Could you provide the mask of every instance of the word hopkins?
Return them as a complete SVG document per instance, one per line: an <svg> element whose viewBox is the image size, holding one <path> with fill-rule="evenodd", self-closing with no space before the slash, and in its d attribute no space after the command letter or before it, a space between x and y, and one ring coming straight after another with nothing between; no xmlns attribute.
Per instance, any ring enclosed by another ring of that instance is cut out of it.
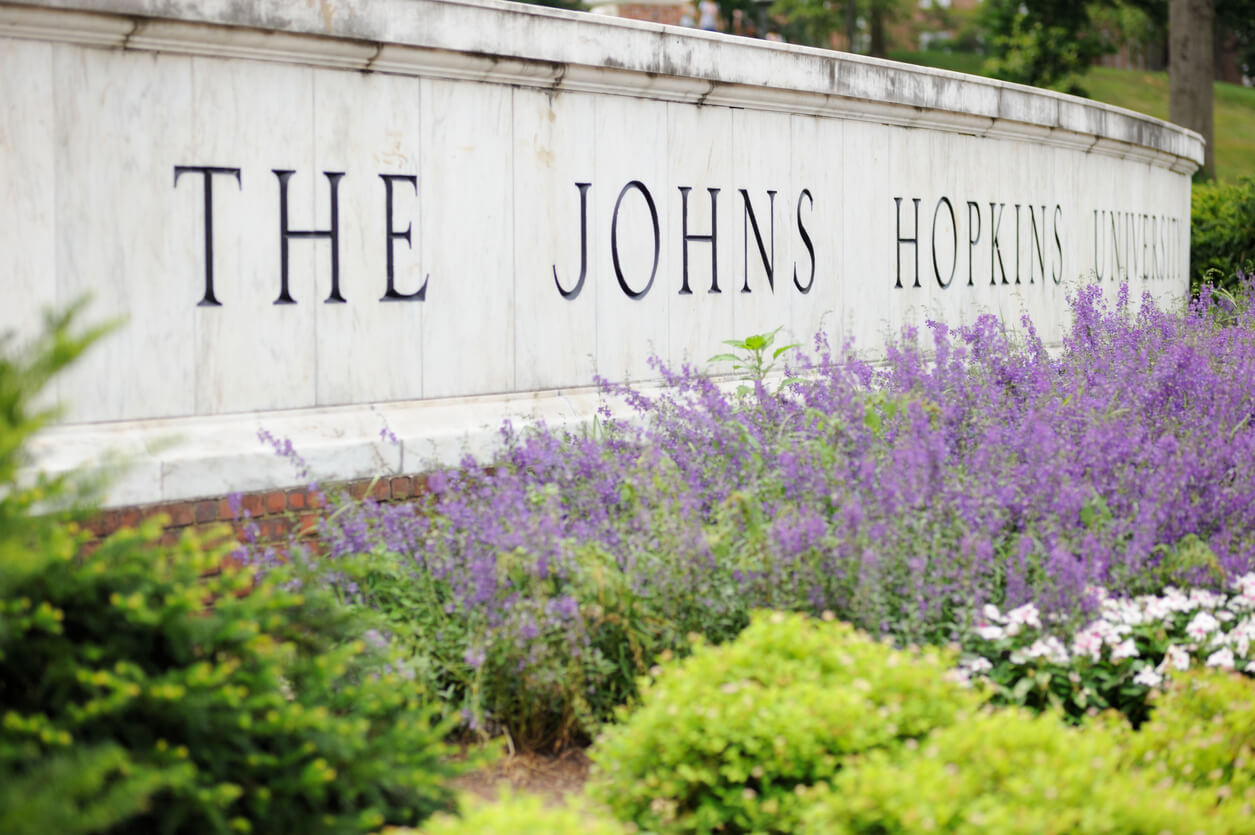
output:
<svg viewBox="0 0 1255 835"><path fill-rule="evenodd" d="M955 279L962 250L959 228L966 225L967 286L975 286L974 270L983 236L988 248L990 285L1021 284L1021 228L1027 235L1027 283L1034 284L1039 273L1044 284L1047 277L1047 261L1050 261L1049 279L1059 285L1063 272L1063 248L1061 238L1062 207L1057 204L1048 212L1047 205L1014 204L1014 241L1009 241L1011 224L1003 225L1003 220L1011 220L1005 203L989 202L988 216L984 215L982 203L966 201L966 223L962 224L953 204L948 197L942 195L933 208L929 238L934 279L941 288L948 288ZM904 247L912 247L914 251L913 287L921 288L920 275L920 208L921 198L912 198L913 210L912 231L904 235L903 197L895 197L897 256L895 289L903 288L902 256ZM1014 249L1014 282L1008 278L1009 254L1004 261L1004 244ZM938 242L939 231L941 236L940 257ZM1049 236L1047 230L1048 216L1050 225Z"/></svg>

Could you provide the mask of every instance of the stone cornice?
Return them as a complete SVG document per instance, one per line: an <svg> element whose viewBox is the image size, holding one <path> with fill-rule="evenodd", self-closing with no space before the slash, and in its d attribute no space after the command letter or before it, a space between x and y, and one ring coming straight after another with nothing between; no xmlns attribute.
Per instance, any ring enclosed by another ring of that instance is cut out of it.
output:
<svg viewBox="0 0 1255 835"><path fill-rule="evenodd" d="M278 0L40 0L40 4L0 3L0 36L182 55L238 58L424 77L470 80L564 91L587 92L824 116L996 138L1019 139L1139 161L1189 174L1203 162L1203 142L1197 133L1149 116L1063 94L973 76L847 54L608 17L490 0L316 0L305 3Z"/></svg>

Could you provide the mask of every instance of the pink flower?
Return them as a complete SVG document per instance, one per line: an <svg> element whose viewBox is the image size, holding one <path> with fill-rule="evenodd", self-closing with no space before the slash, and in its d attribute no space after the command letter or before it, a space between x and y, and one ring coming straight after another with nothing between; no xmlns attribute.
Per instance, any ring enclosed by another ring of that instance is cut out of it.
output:
<svg viewBox="0 0 1255 835"><path fill-rule="evenodd" d="M1168 668L1173 668L1180 671L1188 670L1190 665L1190 657L1188 652L1181 647L1174 645L1168 648L1159 669L1161 671Z"/></svg>
<svg viewBox="0 0 1255 835"><path fill-rule="evenodd" d="M1111 660L1120 660L1128 658L1135 658L1139 656L1139 652L1133 639L1128 638L1113 648L1111 654Z"/></svg>
<svg viewBox="0 0 1255 835"><path fill-rule="evenodd" d="M1206 661L1206 666L1232 670L1235 665L1234 655L1230 649L1226 647L1219 650L1211 654Z"/></svg>
<svg viewBox="0 0 1255 835"><path fill-rule="evenodd" d="M975 629L977 635L983 639L992 641L1001 639L1005 637L1006 633L1003 627L991 624L982 624Z"/></svg>
<svg viewBox="0 0 1255 835"><path fill-rule="evenodd" d="M1208 612L1198 612L1186 627L1186 632L1189 637L1196 641L1201 641L1213 632L1219 627L1219 621Z"/></svg>

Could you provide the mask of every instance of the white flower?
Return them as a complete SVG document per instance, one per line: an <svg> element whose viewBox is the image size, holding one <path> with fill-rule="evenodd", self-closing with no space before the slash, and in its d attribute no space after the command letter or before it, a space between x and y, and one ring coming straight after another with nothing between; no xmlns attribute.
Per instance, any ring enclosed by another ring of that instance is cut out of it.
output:
<svg viewBox="0 0 1255 835"><path fill-rule="evenodd" d="M1023 653L1032 658L1045 658L1054 663L1068 663L1069 657L1066 647L1056 638L1051 635L1036 641Z"/></svg>
<svg viewBox="0 0 1255 835"><path fill-rule="evenodd" d="M1200 641L1219 628L1219 621L1208 612L1198 612L1186 627L1186 632L1189 637L1196 641Z"/></svg>
<svg viewBox="0 0 1255 835"><path fill-rule="evenodd" d="M963 666L965 667L968 673L977 675L987 672L992 669L992 664L988 659L981 657L976 657L965 662Z"/></svg>
<svg viewBox="0 0 1255 835"><path fill-rule="evenodd" d="M1135 643L1132 638L1128 638L1112 649L1111 656L1112 660L1119 660L1138 657L1139 653Z"/></svg>
<svg viewBox="0 0 1255 835"><path fill-rule="evenodd" d="M1207 658L1206 665L1210 667L1216 667L1224 669L1233 669L1235 664L1234 656L1231 650L1227 647L1219 650L1213 653Z"/></svg>
<svg viewBox="0 0 1255 835"><path fill-rule="evenodd" d="M1196 604L1199 608L1208 609L1214 609L1220 606L1224 601L1223 596L1204 589L1192 589L1189 594L1190 600Z"/></svg>
<svg viewBox="0 0 1255 835"><path fill-rule="evenodd" d="M998 608L992 604L985 604L982 610L985 619L992 623L1003 623L1003 618Z"/></svg>
<svg viewBox="0 0 1255 835"><path fill-rule="evenodd" d="M978 636L983 639L993 641L1002 639L1005 635L1005 630L1001 627L996 625L989 624L978 626L975 630Z"/></svg>
<svg viewBox="0 0 1255 835"><path fill-rule="evenodd" d="M1227 639L1230 646L1234 648L1238 656L1248 656L1251 642L1255 637L1255 621L1248 617L1237 623L1229 633Z"/></svg>
<svg viewBox="0 0 1255 835"><path fill-rule="evenodd" d="M1108 598L1108 594L1105 588L1101 586L1091 585L1087 585L1084 590L1084 593L1088 596L1092 597L1096 602L1100 603Z"/></svg>
<svg viewBox="0 0 1255 835"><path fill-rule="evenodd" d="M1092 661L1100 660L1103 642L1102 636L1091 628L1080 632L1073 638L1073 652L1077 655L1088 655Z"/></svg>
<svg viewBox="0 0 1255 835"><path fill-rule="evenodd" d="M1165 606L1174 612L1182 612L1191 611L1197 607L1197 603L1189 597L1174 587L1168 587L1161 599Z"/></svg>
<svg viewBox="0 0 1255 835"><path fill-rule="evenodd" d="M1174 612L1165 599L1151 596L1148 596L1143 598L1139 598L1144 614L1145 621L1157 621L1169 618Z"/></svg>
<svg viewBox="0 0 1255 835"><path fill-rule="evenodd" d="M1173 645L1168 648L1165 653L1164 659L1160 666L1161 671L1170 667L1182 671L1188 670L1190 665L1190 657L1188 652L1181 647Z"/></svg>
<svg viewBox="0 0 1255 835"><path fill-rule="evenodd" d="M1090 640L1097 641L1099 651L1103 644L1113 647L1119 644L1132 628L1122 623L1114 623L1104 619L1099 619L1089 624L1082 632L1089 636Z"/></svg>
<svg viewBox="0 0 1255 835"><path fill-rule="evenodd" d="M1143 604L1139 601L1124 599L1109 598L1103 602L1102 615L1105 620L1128 626L1141 624L1146 618L1143 612Z"/></svg>
<svg viewBox="0 0 1255 835"><path fill-rule="evenodd" d="M1007 617L1008 621L1012 624L1038 629L1041 627L1041 623L1038 608L1030 602L1008 612Z"/></svg>
<svg viewBox="0 0 1255 835"><path fill-rule="evenodd" d="M1234 611L1248 611L1255 607L1255 591L1234 595L1227 603L1227 608Z"/></svg>
<svg viewBox="0 0 1255 835"><path fill-rule="evenodd" d="M1246 610L1255 608L1255 573L1249 573L1239 578L1231 585L1239 592L1228 603L1229 609Z"/></svg>
<svg viewBox="0 0 1255 835"><path fill-rule="evenodd" d="M1153 688L1158 686L1163 682L1163 677L1152 668L1148 666L1140 670L1133 678L1134 683Z"/></svg>

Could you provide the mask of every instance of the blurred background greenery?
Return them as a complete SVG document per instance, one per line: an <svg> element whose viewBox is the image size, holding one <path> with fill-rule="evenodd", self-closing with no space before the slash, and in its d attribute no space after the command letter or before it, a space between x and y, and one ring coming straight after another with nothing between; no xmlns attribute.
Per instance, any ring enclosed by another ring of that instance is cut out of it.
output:
<svg viewBox="0 0 1255 835"><path fill-rule="evenodd" d="M715 28L729 33L842 50L1013 81L1084 96L1186 125L1210 139L1209 171L1201 171L1198 178L1232 182L1255 174L1255 0L874 0L582 0L534 0L547 4L678 25L698 26L718 5ZM1197 105L1211 99L1215 119L1202 112ZM1173 65L1174 41L1181 59Z"/></svg>

